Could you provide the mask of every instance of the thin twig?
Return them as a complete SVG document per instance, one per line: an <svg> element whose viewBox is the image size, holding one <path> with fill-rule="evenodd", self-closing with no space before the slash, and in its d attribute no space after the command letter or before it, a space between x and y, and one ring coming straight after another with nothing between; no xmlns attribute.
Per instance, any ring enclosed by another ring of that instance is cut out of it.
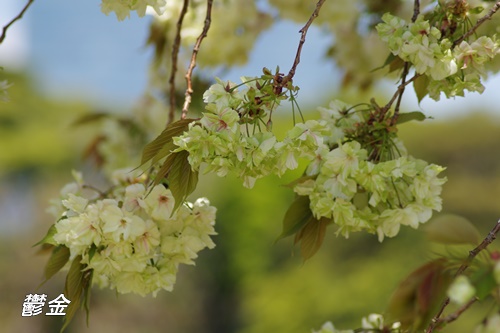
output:
<svg viewBox="0 0 500 333"><path fill-rule="evenodd" d="M455 273L455 277L461 275L470 265L474 259L479 253L485 249L495 240L497 235L500 230L500 219L494 227L477 247L470 251L467 259L459 268ZM448 296L443 302L443 303L437 314L435 315L425 333L431 333L435 328L437 324L441 322L440 318L443 312L448 305L450 300Z"/></svg>
<svg viewBox="0 0 500 333"><path fill-rule="evenodd" d="M406 83L406 78L408 74L410 65L408 62L405 62L403 72L401 78L400 90L398 87L398 94L397 101L395 106L394 113L391 120L391 125L395 124L399 116L399 110L402 99L403 94L404 94Z"/></svg>
<svg viewBox="0 0 500 333"><path fill-rule="evenodd" d="M420 4L419 0L415 0L414 3L414 10L413 14L412 19L411 19L413 23L415 22L418 17L418 16L420 13Z"/></svg>
<svg viewBox="0 0 500 333"><path fill-rule="evenodd" d="M461 314L467 310L475 303L479 300L477 297L474 297L456 311L443 318L439 319L439 323L450 323L458 319Z"/></svg>
<svg viewBox="0 0 500 333"><path fill-rule="evenodd" d="M394 125L396 123L399 116L399 111L403 95L407 84L417 78L415 76L407 82L406 79L409 72L410 65L409 62L405 62L403 70L401 77L401 83L398 88L396 92L391 100L383 109L380 116L380 120L381 122L392 105L395 99L397 98L397 100L395 108L394 113L391 119L391 125ZM420 12L420 0L414 0L413 17L412 15L411 21L414 23L417 19Z"/></svg>
<svg viewBox="0 0 500 333"><path fill-rule="evenodd" d="M307 32L309 28L314 20L319 14L321 7L326 0L318 0L316 7L314 11L305 25L299 31L301 34L301 36L298 47L294 62L287 76L283 80L281 85L285 87L286 83L292 80L295 73L297 67L300 62L300 58L303 45L305 43Z"/></svg>
<svg viewBox="0 0 500 333"><path fill-rule="evenodd" d="M422 75L417 73L410 79L408 80L404 79L406 80L400 84L390 100L382 109L381 119L383 119L386 113L391 107L392 105L401 94L401 92L404 92L405 87L409 84L416 80L416 79Z"/></svg>
<svg viewBox="0 0 500 333"><path fill-rule="evenodd" d="M189 65L188 70L185 76L187 84L187 88L185 94L185 98L182 110L181 119L185 119L191 102L191 97L193 92L192 85L192 73L196 65L196 61L197 55L199 51L200 46L203 40L207 35L211 22L211 16L213 0L207 0L207 10L202 33L198 37L193 49L191 60Z"/></svg>
<svg viewBox="0 0 500 333"><path fill-rule="evenodd" d="M177 70L177 63L181 40L181 33L183 21L188 9L189 4L189 0L184 0L183 6L179 16L176 29L176 33L173 45L171 58L172 57L171 71L169 80L170 90L169 97L170 107L167 125L173 122L175 114L175 106L176 102L175 91L175 77Z"/></svg>
<svg viewBox="0 0 500 333"><path fill-rule="evenodd" d="M492 18L492 17L500 8L500 1L497 1L487 14L479 19L474 26L463 35L452 43L452 49L462 42L464 40L473 34L478 28L478 27L486 21Z"/></svg>
<svg viewBox="0 0 500 333"><path fill-rule="evenodd" d="M28 2L19 14L10 21L7 25L3 27L2 31L2 35L0 37L0 44L3 42L6 37L7 30L11 27L10 26L18 20L22 18L22 17L29 7L34 1L35 0L29 0Z"/></svg>

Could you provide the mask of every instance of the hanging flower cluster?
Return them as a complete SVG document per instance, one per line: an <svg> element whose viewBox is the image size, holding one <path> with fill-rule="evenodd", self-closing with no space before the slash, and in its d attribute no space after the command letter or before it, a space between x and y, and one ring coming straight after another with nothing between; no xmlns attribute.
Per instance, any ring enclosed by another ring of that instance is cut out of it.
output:
<svg viewBox="0 0 500 333"><path fill-rule="evenodd" d="M193 169L198 170L203 162L207 164L205 172L213 172L222 177L231 172L243 180L244 186L249 188L254 187L255 180L271 174L282 175L286 170L298 168L298 158L312 158L316 156L316 152L323 144L323 136L328 133L326 122L311 120L304 123L298 123L289 131L283 140L278 140L270 130L272 126L270 115L284 98L280 87L273 86L269 79L261 78L241 78L248 89L242 91L238 90L238 86L231 82L225 83L219 80L204 93L204 100L207 104L206 111L200 121L189 124L189 130L180 136L174 138L174 144L179 147L176 151L186 150L189 154L188 160ZM266 123L263 118L269 115L269 119Z"/></svg>
<svg viewBox="0 0 500 333"><path fill-rule="evenodd" d="M309 197L311 211L316 219L326 218L331 219L339 228L339 233L348 238L350 232L365 230L371 233L377 233L380 241L386 237L393 237L398 234L401 224L417 228L419 224L428 221L432 215L432 210L441 211L441 190L446 178L437 178L444 168L407 155L406 150L398 139L389 137L375 149L360 139L352 136L352 128L363 128L364 113L357 112L351 107L341 102L333 102L330 109L321 109L323 118L327 119L331 129L330 134L324 141L332 146L319 149L319 154L306 170L306 175L293 188L298 195ZM376 151L380 152L385 148L387 154L372 154Z"/></svg>
<svg viewBox="0 0 500 333"><path fill-rule="evenodd" d="M424 19L423 15L418 16L414 23L409 23L398 17L385 13L382 18L383 23L378 24L376 28L382 41L386 42L392 54L413 65L416 73L425 75L430 79L429 86L429 97L439 101L441 91L448 97L463 96L465 90L483 93L484 87L481 82L481 76L485 76L484 65L498 54L500 49L496 40L486 36L482 36L470 43L464 40L455 47L450 39L444 37L441 31L432 25L430 21Z"/></svg>
<svg viewBox="0 0 500 333"><path fill-rule="evenodd" d="M193 264L198 252L207 247L212 249L215 245L209 236L215 235L214 226L216 208L212 207L207 199L201 198L192 203L186 202L173 213L174 199L170 191L161 184L154 187L148 192L140 178L133 178L123 173L115 178L115 184L109 193L100 193L98 197L89 198L84 195L85 186L78 175L77 182L67 185L62 191L60 201L63 206L52 206L52 212L60 213L59 220L54 224L52 237L55 245L62 245L70 249L70 261L80 257L80 263L85 265L87 270L93 270L93 280L101 287L116 289L119 293L156 294L161 290L172 290L176 280L176 275L180 264Z"/></svg>

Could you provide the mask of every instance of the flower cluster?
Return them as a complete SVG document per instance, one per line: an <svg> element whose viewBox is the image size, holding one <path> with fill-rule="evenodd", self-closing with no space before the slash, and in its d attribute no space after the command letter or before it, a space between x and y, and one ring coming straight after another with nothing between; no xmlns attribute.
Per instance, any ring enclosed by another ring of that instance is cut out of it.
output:
<svg viewBox="0 0 500 333"><path fill-rule="evenodd" d="M109 194L100 193L97 198L87 198L83 192L85 188L80 177L78 181L66 186L62 192L62 207L53 206L53 212L61 213L59 220L55 224L55 233L53 237L55 243L69 248L71 260L78 257L87 268L93 270L93 280L100 286L115 289L120 293L156 294L162 289L171 291L175 282L179 264L193 264L198 252L206 247L211 248L215 246L210 237L215 234L214 227L216 209L204 198L199 199L192 203L186 202L174 213L174 199L170 191L160 184L148 191L140 180L123 174L115 179L115 185Z"/></svg>
<svg viewBox="0 0 500 333"><path fill-rule="evenodd" d="M176 151L185 150L189 152L189 162L193 169L198 170L203 162L207 164L205 172L213 172L222 177L230 172L242 178L246 187L251 188L257 179L272 174L282 175L286 170L298 168L298 158L314 158L318 149L323 145L323 136L327 133L326 122L310 120L304 123L298 123L289 131L284 139L280 141L272 132L268 131L269 125L264 123L265 129L260 130L260 123L266 114L273 111L279 103L279 98L268 99L269 95L263 93L263 87L270 84L260 79L252 79L244 78L248 89L244 91L239 91L233 82L224 83L220 81L212 86L204 93L204 100L207 104L205 113L199 122L190 124L189 130L179 137L174 138L174 143L179 147Z"/></svg>
<svg viewBox="0 0 500 333"><path fill-rule="evenodd" d="M378 234L380 242L385 236L390 237L397 235L401 225L407 225L414 228L430 219L433 210L439 211L441 207L440 192L445 179L437 176L445 168L408 156L400 140L394 139L387 143L396 148L398 156L386 160L370 161L368 151L358 141L346 138L346 134L356 121L361 121L361 116L349 113L336 107L346 104L338 102L330 104L335 109L322 109L322 114L330 123L332 130L324 142L339 142L331 149L318 149L319 154L308 167L306 175L293 189L298 195L309 196L311 212L318 219L325 217L330 219L341 228L337 231L346 237L352 232L364 230Z"/></svg>
<svg viewBox="0 0 500 333"><path fill-rule="evenodd" d="M397 333L401 332L401 325L398 321L388 326L384 323L384 319L382 315L378 314L371 314L367 317L362 317L362 324L361 329L368 331L379 331L383 332L388 331L392 332ZM319 331L313 331L313 333L354 333L356 330L337 330L331 322L328 322L323 325Z"/></svg>
<svg viewBox="0 0 500 333"><path fill-rule="evenodd" d="M498 43L490 37L482 36L471 43L463 40L457 47L453 47L453 43L447 38L443 38L441 31L435 27L421 15L412 23L387 13L382 16L383 23L378 24L376 28L382 41L386 42L392 54L399 57L403 60L412 64L415 68L416 73L425 75L430 78L429 91L431 99L439 100L440 92L444 92L447 97L458 96L463 96L464 90L482 92L484 88L480 81L483 74L484 64L494 58L499 51Z"/></svg>
<svg viewBox="0 0 500 333"><path fill-rule="evenodd" d="M136 11L140 17L144 16L146 14L146 10L148 6L152 7L156 12L159 16L163 12L162 7L166 5L166 0L102 0L101 7L102 12L107 15L114 11L117 17L120 21L130 16L130 11Z"/></svg>

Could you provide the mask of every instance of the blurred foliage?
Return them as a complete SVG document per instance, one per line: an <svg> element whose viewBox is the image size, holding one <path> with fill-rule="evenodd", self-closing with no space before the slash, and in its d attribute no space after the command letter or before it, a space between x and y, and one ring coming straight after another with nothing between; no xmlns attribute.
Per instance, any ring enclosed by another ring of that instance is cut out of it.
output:
<svg viewBox="0 0 500 333"><path fill-rule="evenodd" d="M47 98L34 88L33 83L29 78L22 74L9 74L3 73L5 78L14 84L8 89L10 102L0 102L0 175L23 170L40 171L45 168L52 170L63 167L67 167L74 163L76 156L75 152L82 149L82 141L77 139L68 128L70 123L80 114L89 109L89 106L77 101L55 101Z"/></svg>
<svg viewBox="0 0 500 333"><path fill-rule="evenodd" d="M381 245L373 235L354 234L347 240L335 236L333 229L328 229L324 245L315 257L304 264L290 237L274 243L280 232L283 215L293 198L293 193L283 186L302 172L298 170L280 179L259 180L253 190L244 189L235 179L200 176L200 185L192 196L206 195L218 209L216 249L201 253L197 266L183 268L173 293L162 292L156 299L131 295L116 295L109 291L94 291L91 301L90 327L86 327L83 313L77 315L67 332L160 332L185 333L189 332L246 333L278 332L305 333L331 319L337 327L356 327L361 317L373 312L384 312L393 291L408 274L433 257L432 249L420 230L404 229L396 239L388 239ZM59 318L41 316L30 318L20 317L25 294L46 292L49 300L58 296L63 290L63 274L36 290L41 281L46 255L36 255L36 249L31 248L53 221L44 211L49 198L57 196L60 186L70 180L69 168L82 168L84 164L77 162L84 148L91 139L84 130L74 131L70 124L89 107L79 103L50 100L37 93L26 78L17 75L14 87L9 89L11 103L0 104L0 171L4 176L0 198L4 201L10 190L23 191L25 198L17 202L14 209L21 210L33 206L30 221L16 221L21 225L27 225L31 228L0 233L0 272L2 279L0 286L0 332L56 332L61 325ZM500 156L495 153L500 137L500 119L481 113L471 113L468 117L446 121L427 120L421 123L408 123L400 127L400 135L414 156L447 166L448 183L444 187L444 212L462 215L474 223L484 235L499 218L497 199L500 195ZM445 332L469 332L488 308L487 304L475 306L456 324L451 324ZM29 174L28 186L21 186L6 175L18 173L26 175L26 170L43 170ZM275 121L275 128L283 130L289 123L289 117L282 121ZM34 202L26 201L29 193L35 193ZM0 215L5 214L5 206L0 203ZM5 219L1 218L0 227L4 227Z"/></svg>

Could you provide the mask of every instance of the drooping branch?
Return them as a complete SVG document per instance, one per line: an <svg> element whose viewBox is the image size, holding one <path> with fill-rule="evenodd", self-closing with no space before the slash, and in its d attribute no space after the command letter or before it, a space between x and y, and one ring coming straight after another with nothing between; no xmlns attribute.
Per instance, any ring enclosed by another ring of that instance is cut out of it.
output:
<svg viewBox="0 0 500 333"><path fill-rule="evenodd" d="M455 277L460 275L467 269L478 254L485 249L495 240L497 235L500 230L500 219L493 228L479 245L475 248L469 252L469 255L463 264L459 268L455 273ZM443 321L440 318L445 309L450 302L450 298L448 296L443 302L439 310L432 320L425 333L429 333L433 332L436 327L439 323Z"/></svg>
<svg viewBox="0 0 500 333"><path fill-rule="evenodd" d="M169 103L170 107L167 125L173 122L175 114L175 106L176 102L175 93L176 88L175 83L175 78L177 70L178 55L180 47L181 39L181 33L183 21L188 9L189 4L189 0L184 0L183 6L178 19L176 29L176 33L173 45L171 57L172 64L171 65L171 69L169 81L170 88L169 97Z"/></svg>
<svg viewBox="0 0 500 333"><path fill-rule="evenodd" d="M296 69L299 63L300 63L300 59L302 48L305 42L307 33L309 28L314 20L319 14L321 8L323 4L326 0L318 0L316 7L314 11L307 22L299 31L300 34L301 32L301 36L298 47L294 62L287 76L283 79L282 83L283 87L288 82L293 79L294 74L295 76Z"/></svg>
<svg viewBox="0 0 500 333"><path fill-rule="evenodd" d="M486 21L491 19L494 14L500 9L500 1L497 1L487 14L479 19L474 26L463 35L459 38L453 42L452 47L453 48L457 46L459 44L464 40L473 34L479 27L481 25Z"/></svg>
<svg viewBox="0 0 500 333"><path fill-rule="evenodd" d="M0 44L3 42L6 37L7 31L10 27L13 24L18 20L22 18L24 14L32 3L35 1L33 0L29 0L28 2L19 14L11 20L8 24L4 26L2 30L2 34L0 37Z"/></svg>
<svg viewBox="0 0 500 333"><path fill-rule="evenodd" d="M210 27L211 21L211 16L213 0L207 0L207 8L206 15L202 32L197 39L193 49L192 55L189 66L187 72L185 76L187 84L187 88L185 94L185 98L182 110L181 119L185 119L190 105L193 91L192 86L192 73L196 65L196 61L200 46L203 40L207 35Z"/></svg>

